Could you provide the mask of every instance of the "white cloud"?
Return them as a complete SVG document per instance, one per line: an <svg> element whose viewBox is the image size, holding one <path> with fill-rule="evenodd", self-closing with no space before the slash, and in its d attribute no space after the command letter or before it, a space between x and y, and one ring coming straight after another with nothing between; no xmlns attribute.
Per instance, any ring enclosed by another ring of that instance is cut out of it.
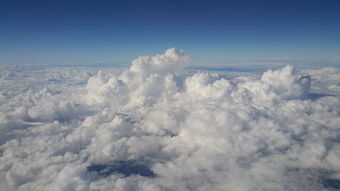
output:
<svg viewBox="0 0 340 191"><path fill-rule="evenodd" d="M340 72L336 69L305 70L299 71L292 66L287 66L277 70L268 70L261 75L242 73L204 72L187 73L180 69L187 66L191 58L178 49L169 49L164 54L140 57L133 61L132 66L125 70L103 70L99 72L93 69L55 69L26 71L14 70L0 73L1 86L0 93L0 190L181 190L319 190L337 187L328 183L340 181L340 126L340 103L339 96ZM140 172L142 168L153 172L155 176L150 177Z"/></svg>

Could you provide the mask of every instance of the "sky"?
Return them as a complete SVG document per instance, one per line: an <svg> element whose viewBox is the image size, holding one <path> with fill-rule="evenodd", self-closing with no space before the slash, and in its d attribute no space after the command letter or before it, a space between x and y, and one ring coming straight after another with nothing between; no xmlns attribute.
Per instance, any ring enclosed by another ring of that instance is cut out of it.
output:
<svg viewBox="0 0 340 191"><path fill-rule="evenodd" d="M102 0L98 1L90 0L51 0L37 1L1 0L0 5L0 64L113 64L129 64L134 58L144 55L153 55L173 47L183 50L193 57L193 64L217 64L278 63L340 65L340 0L275 0L252 1L242 0L190 0L186 1L176 0L153 0L137 1L133 0L115 1Z"/></svg>

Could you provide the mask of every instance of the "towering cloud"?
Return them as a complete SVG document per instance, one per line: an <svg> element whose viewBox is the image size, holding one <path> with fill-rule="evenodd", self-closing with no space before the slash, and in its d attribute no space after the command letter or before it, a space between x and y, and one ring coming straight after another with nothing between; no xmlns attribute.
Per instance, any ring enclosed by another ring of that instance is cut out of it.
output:
<svg viewBox="0 0 340 191"><path fill-rule="evenodd" d="M340 70L332 68L315 70L298 70L290 65L277 70L268 70L262 74L246 73L228 76L228 73L194 72L183 69L190 63L191 58L182 51L173 48L160 55L139 57L125 70L103 70L98 72L93 69L53 69L30 71L13 70L1 73L0 98L0 190L261 190L332 190L339 188L340 178L340 126L340 99Z"/></svg>

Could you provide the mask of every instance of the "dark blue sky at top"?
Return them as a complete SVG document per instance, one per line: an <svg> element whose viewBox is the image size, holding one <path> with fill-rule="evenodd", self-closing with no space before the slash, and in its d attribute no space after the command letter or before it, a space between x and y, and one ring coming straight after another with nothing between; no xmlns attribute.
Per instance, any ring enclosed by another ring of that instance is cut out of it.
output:
<svg viewBox="0 0 340 191"><path fill-rule="evenodd" d="M137 56L161 53L168 48L175 47L181 49L193 56L195 62L201 64L224 64L268 61L275 62L281 62L340 63L340 0L287 0L283 1L269 0L265 1L227 0L181 0L126 0L122 1L94 0L53 0L35 1L1 0L0 5L0 64L71 64L94 63L128 63Z"/></svg>

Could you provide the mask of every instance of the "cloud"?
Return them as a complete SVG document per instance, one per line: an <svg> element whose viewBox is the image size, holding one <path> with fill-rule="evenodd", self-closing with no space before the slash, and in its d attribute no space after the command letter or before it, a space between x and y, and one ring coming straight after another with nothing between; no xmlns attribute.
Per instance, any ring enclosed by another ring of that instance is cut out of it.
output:
<svg viewBox="0 0 340 191"><path fill-rule="evenodd" d="M260 75L256 73L222 72L215 73L211 71L189 72L184 69L192 59L181 51L173 48L160 55L140 57L133 61L131 67L124 70L107 70L97 71L91 68L61 69L54 68L29 71L15 70L1 73L0 98L0 190L255 190L312 190L335 189L340 180L340 129L338 125L340 121L339 79L340 71L334 68L297 70L292 66L286 66L280 69L267 71Z"/></svg>
<svg viewBox="0 0 340 191"><path fill-rule="evenodd" d="M294 70L294 66L288 65L280 70L276 70L276 71L269 70L264 73L261 78L261 80L269 84L270 84L273 89L273 91L277 94L287 98L299 98L302 96L307 94L309 89L310 89L311 84L311 80L310 76L306 75L307 76L298 76Z"/></svg>
<svg viewBox="0 0 340 191"><path fill-rule="evenodd" d="M163 54L158 55L154 56L143 56L138 58L133 61L129 71L141 74L151 74L155 73L162 74L170 72L173 72L178 69L183 68L191 61L191 57L187 55L184 54L183 51L174 48L170 48Z"/></svg>

